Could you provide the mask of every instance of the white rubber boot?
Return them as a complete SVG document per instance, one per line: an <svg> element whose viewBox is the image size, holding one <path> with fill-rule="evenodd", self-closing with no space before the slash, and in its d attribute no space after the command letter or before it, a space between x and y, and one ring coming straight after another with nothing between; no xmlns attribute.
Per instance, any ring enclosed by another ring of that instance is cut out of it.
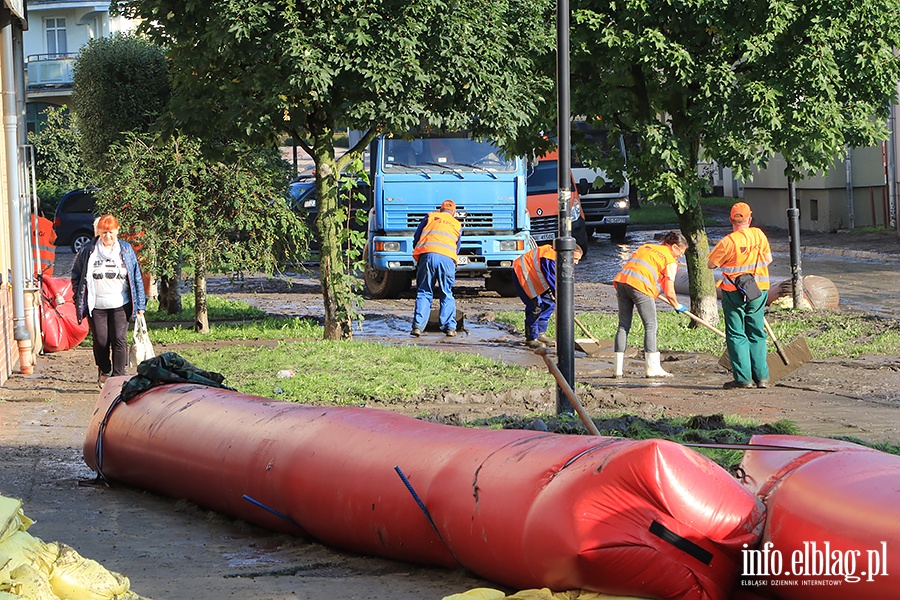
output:
<svg viewBox="0 0 900 600"><path fill-rule="evenodd" d="M615 352L614 355L615 364L614 378L619 379L623 378L624 356L624 352Z"/></svg>
<svg viewBox="0 0 900 600"><path fill-rule="evenodd" d="M653 377L668 377L673 376L661 368L660 363L660 352L654 352L652 353L645 353L646 369L646 377L650 378Z"/></svg>

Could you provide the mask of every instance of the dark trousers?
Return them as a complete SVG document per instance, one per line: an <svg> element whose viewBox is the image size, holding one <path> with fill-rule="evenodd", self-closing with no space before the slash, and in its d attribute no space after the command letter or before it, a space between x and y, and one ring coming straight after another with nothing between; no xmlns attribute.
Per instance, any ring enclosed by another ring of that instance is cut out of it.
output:
<svg viewBox="0 0 900 600"><path fill-rule="evenodd" d="M95 309L89 318L90 330L92 335L95 364L102 373L117 376L125 375L125 371L128 360L127 334L128 330L128 314L126 310L129 305L113 309Z"/></svg>

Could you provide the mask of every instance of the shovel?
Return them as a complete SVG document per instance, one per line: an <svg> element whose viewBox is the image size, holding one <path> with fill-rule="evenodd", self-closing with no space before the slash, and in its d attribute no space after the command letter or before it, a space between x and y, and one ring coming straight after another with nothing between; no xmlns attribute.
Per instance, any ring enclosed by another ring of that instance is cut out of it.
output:
<svg viewBox="0 0 900 600"><path fill-rule="evenodd" d="M725 339L725 333L715 327L705 320L687 310L686 309L683 313L699 324L714 332L719 336ZM677 305L669 303L673 308L677 308Z"/></svg>
<svg viewBox="0 0 900 600"><path fill-rule="evenodd" d="M598 356L605 348L607 351L612 343L612 340L602 341L593 336L590 332L577 317L573 315L574 321L579 327L590 339L576 338L574 341L576 348L591 357Z"/></svg>
<svg viewBox="0 0 900 600"><path fill-rule="evenodd" d="M550 358L547 354L546 348L538 348L533 352L542 358L562 391L572 405L576 412L588 431L592 435L598 436L601 434L583 406L577 398L574 391L565 378L557 366Z"/></svg>
<svg viewBox="0 0 900 600"><path fill-rule="evenodd" d="M770 382L774 382L794 371L813 358L804 337L799 337L785 347L780 342L774 333L767 319L764 318L765 329L776 347L776 352L767 354L767 361ZM731 363L727 350L719 359L718 364L731 371Z"/></svg>

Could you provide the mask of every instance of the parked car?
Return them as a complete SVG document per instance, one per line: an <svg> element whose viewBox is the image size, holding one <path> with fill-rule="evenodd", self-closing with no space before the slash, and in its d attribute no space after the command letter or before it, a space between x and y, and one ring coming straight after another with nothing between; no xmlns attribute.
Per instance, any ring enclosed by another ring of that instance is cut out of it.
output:
<svg viewBox="0 0 900 600"><path fill-rule="evenodd" d="M57 247L69 245L73 252L77 252L94 237L93 223L96 216L96 202L94 196L95 188L84 188L67 192L60 200L55 213L53 225L57 238L56 243Z"/></svg>
<svg viewBox="0 0 900 600"><path fill-rule="evenodd" d="M310 249L317 252L319 247L315 222L318 214L316 185L314 177L310 175L300 175L289 183L290 206L293 211L303 216L305 223L313 234ZM368 190L366 184L360 182L360 186L354 189L354 196L351 203L352 210L349 216L351 230L366 232L367 225L356 222L355 214L357 209L368 211L369 203L367 194ZM342 203L346 202L345 192L340 192ZM359 199L359 193L363 194L367 199Z"/></svg>
<svg viewBox="0 0 900 600"><path fill-rule="evenodd" d="M530 218L532 238L539 244L551 243L558 235L559 196L558 187L558 156L555 150L542 157L529 173L526 184L527 192L527 205ZM573 237L586 254L588 249L588 234L577 189L573 177L572 184L572 205L569 210Z"/></svg>

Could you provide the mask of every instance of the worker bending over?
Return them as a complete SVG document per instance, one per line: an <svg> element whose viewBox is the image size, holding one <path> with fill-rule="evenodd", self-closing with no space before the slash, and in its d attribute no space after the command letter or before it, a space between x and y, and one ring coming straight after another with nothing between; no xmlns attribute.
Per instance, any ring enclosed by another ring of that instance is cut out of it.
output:
<svg viewBox="0 0 900 600"><path fill-rule="evenodd" d="M448 199L442 203L439 211L432 212L422 219L414 235L414 249L412 255L417 265L417 292L411 336L419 337L424 329L429 317L434 297L439 298L440 308L439 317L441 330L449 337L455 336L457 327L455 299L453 295L458 257L461 240L461 223L455 218L456 206L454 201Z"/></svg>
<svg viewBox="0 0 900 600"><path fill-rule="evenodd" d="M556 305L556 251L549 245L543 245L527 251L513 263L516 276L514 283L519 296L525 305L525 324L526 346L536 348L554 344L554 340L545 335ZM573 256L574 264L577 264L583 255L582 247L576 245Z"/></svg>

